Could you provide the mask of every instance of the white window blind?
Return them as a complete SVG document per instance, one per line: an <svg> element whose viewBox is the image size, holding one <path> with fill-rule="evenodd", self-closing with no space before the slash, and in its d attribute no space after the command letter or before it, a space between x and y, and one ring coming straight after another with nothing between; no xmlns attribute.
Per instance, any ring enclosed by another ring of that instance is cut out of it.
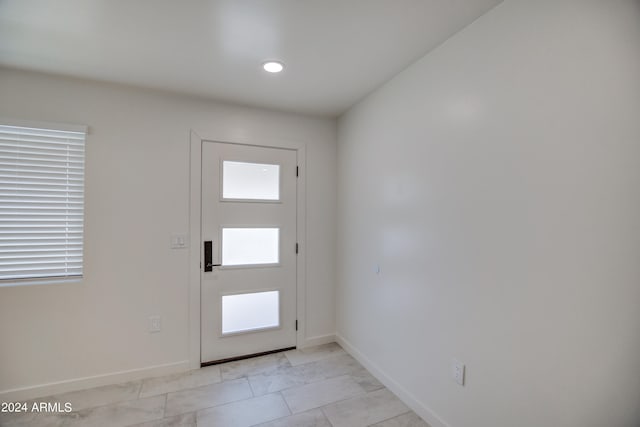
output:
<svg viewBox="0 0 640 427"><path fill-rule="evenodd" d="M83 271L84 166L85 130L73 130L54 128L42 128L8 125L0 122L0 282L36 279L82 277Z"/></svg>

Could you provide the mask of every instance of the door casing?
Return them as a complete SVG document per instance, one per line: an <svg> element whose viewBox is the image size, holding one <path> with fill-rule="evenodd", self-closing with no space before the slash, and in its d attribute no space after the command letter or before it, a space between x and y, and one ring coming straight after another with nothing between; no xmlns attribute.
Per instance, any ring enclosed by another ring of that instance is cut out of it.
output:
<svg viewBox="0 0 640 427"><path fill-rule="evenodd" d="M304 343L306 320L306 205L306 144L290 141L278 141L260 140L258 144L251 141L226 141L214 138L201 137L198 133L192 130L190 136L190 170L189 259L189 369L200 369L201 345L201 298L201 281L200 266L202 245L200 244L201 226L201 190L202 162L202 143L205 141L273 148L293 149L297 151L299 172L297 190L297 212L296 216L299 250L296 260L296 272L297 292L296 305L298 324L296 336L297 347L301 347Z"/></svg>

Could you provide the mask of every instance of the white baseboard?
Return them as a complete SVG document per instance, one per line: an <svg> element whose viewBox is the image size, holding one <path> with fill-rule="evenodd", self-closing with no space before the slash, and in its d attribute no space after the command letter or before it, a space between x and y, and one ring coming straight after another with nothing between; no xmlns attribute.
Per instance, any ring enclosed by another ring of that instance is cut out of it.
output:
<svg viewBox="0 0 640 427"><path fill-rule="evenodd" d="M325 334L327 335L322 335L311 337L306 338L302 344L297 347L299 348L304 348L334 342L337 340L335 334Z"/></svg>
<svg viewBox="0 0 640 427"><path fill-rule="evenodd" d="M336 340L343 348L346 351L366 368L377 379L397 396L401 400L423 419L432 427L450 427L429 408L419 401L415 396L394 380L348 341L339 334L335 335Z"/></svg>
<svg viewBox="0 0 640 427"><path fill-rule="evenodd" d="M179 362L153 366L137 369L79 378L44 384L0 391L0 401L17 401L31 399L95 387L137 380L152 377L170 374L189 370L189 360Z"/></svg>

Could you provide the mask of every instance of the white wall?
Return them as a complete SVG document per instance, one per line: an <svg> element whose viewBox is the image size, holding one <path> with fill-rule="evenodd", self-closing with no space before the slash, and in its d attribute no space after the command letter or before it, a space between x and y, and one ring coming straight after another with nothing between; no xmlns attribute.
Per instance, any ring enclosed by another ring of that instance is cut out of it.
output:
<svg viewBox="0 0 640 427"><path fill-rule="evenodd" d="M306 333L309 338L334 333L334 256L336 148L335 120L315 118L221 104L174 95L4 69L0 73L0 117L55 122L86 124L91 127L87 142L86 178L85 281L81 284L0 288L0 391L169 364L168 369L183 369L188 358L188 250L169 250L170 232L189 232L189 137L191 128L204 138L259 144L284 142L307 144L307 276ZM163 331L152 335L147 332L147 317L153 314L161 314ZM192 236L193 243L198 245L199 236Z"/></svg>
<svg viewBox="0 0 640 427"><path fill-rule="evenodd" d="M467 427L592 426L632 427L640 425L640 84L640 2L627 0L506 1L374 92L340 119L338 134L339 206L337 329L342 341L435 426ZM467 385L461 388L450 379L450 363L454 356L467 364ZM378 261L382 270L378 277L373 270Z"/></svg>

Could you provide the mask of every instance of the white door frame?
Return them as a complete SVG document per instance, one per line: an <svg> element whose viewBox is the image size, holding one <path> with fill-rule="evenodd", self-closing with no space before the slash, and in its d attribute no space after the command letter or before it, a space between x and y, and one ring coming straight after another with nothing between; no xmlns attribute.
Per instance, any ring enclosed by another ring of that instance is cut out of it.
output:
<svg viewBox="0 0 640 427"><path fill-rule="evenodd" d="M259 143L222 141L215 138L204 138L191 129L190 138L190 177L189 250L189 369L200 369L201 357L201 271L200 264L202 256L201 227L201 187L202 165L202 144L207 141L275 148L293 149L297 151L297 160L300 171L297 183L297 240L299 244L299 251L296 261L296 277L297 285L296 308L298 323L298 329L296 333L296 341L298 348L304 343L306 318L306 172L306 145L301 143L286 141L259 141Z"/></svg>

